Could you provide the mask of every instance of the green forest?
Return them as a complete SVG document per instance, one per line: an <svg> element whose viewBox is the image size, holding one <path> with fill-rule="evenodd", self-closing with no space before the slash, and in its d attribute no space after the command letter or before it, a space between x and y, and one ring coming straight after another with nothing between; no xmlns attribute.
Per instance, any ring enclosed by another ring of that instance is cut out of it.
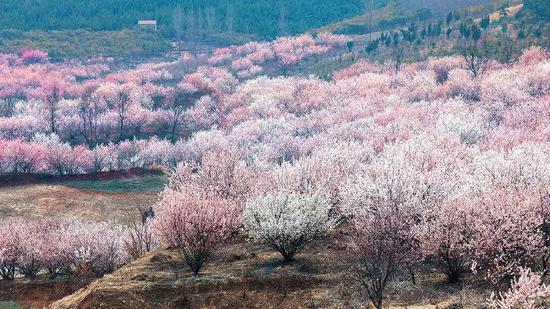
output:
<svg viewBox="0 0 550 309"><path fill-rule="evenodd" d="M492 0L466 0L459 3L453 0L287 0L106 0L2 0L0 6L0 52L15 52L27 46L47 51L52 59L85 57L101 54L107 56L146 56L159 54L172 49L171 41L181 42L185 49L239 44L252 40L270 40L279 36L293 35L317 29L364 13L369 9L373 10L375 23L369 24L364 21L357 23L345 23L330 31L343 34L361 34L406 26L410 23L436 23L460 5L478 5L492 3L512 3L516 1ZM550 17L550 0L523 0L531 18L527 23L531 25L539 23ZM142 19L153 19L158 21L158 31L137 27L137 21Z"/></svg>
<svg viewBox="0 0 550 309"><path fill-rule="evenodd" d="M550 19L550 1L546 0L524 0L524 5L525 3L526 8L530 10L539 17L548 20Z"/></svg>
<svg viewBox="0 0 550 309"><path fill-rule="evenodd" d="M31 47L46 50L52 58L83 57L100 54L108 56L147 56L171 49L170 41L182 42L189 48L238 44L252 40L269 40L279 36L294 35L362 13L365 9L365 0L288 0L282 1L272 0L77 0L1 0L0 8L0 52L13 52L26 47ZM137 20L152 19L158 22L158 31L137 27ZM389 0L372 0L375 5L380 7L386 4Z"/></svg>
<svg viewBox="0 0 550 309"><path fill-rule="evenodd" d="M156 19L164 35L177 35L177 31L234 32L250 34L266 39L281 35L298 33L361 13L364 9L364 0L287 0L283 1L273 0L113 0L103 0L2 0L0 4L0 29L33 30L72 30L76 29L99 30L118 30L134 27L139 19ZM378 3L384 3L384 0L377 0Z"/></svg>

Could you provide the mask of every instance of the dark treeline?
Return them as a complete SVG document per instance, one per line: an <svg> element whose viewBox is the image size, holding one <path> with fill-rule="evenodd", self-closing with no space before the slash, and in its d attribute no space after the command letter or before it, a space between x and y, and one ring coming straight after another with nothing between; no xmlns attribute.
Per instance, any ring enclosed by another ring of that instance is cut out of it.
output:
<svg viewBox="0 0 550 309"><path fill-rule="evenodd" d="M2 0L0 4L0 29L33 30L66 30L77 29L100 30L117 30L134 27L139 19L156 19L165 35L177 36L179 31L201 30L214 33L227 32L235 32L251 34L261 38L272 38L279 35L295 34L361 13L365 6L363 0L284 0L168 0L69 0ZM376 0L381 3L385 0Z"/></svg>

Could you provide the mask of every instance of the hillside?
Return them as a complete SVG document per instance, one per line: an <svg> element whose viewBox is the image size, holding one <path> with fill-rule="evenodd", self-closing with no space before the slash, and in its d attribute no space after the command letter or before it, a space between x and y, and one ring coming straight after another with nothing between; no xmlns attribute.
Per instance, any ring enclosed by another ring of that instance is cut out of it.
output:
<svg viewBox="0 0 550 309"><path fill-rule="evenodd" d="M54 182L39 184L31 184L12 186L0 186L0 218L5 219L14 217L41 218L79 218L89 221L110 221L127 222L136 212L137 207L147 207L153 204L157 199L158 191L162 189L161 176L152 176L140 177L129 176L116 179L101 178L92 180L76 180L61 182ZM137 188L141 192L134 192Z"/></svg>
<svg viewBox="0 0 550 309"><path fill-rule="evenodd" d="M319 28L318 31L327 31L351 35L360 34L367 34L373 32L386 31L405 26L411 23L421 23L432 22L445 18L450 11L455 11L465 16L481 16L498 10L502 5L508 6L519 1L489 0L449 1L442 1L424 0L420 1L406 0L395 0L382 7L373 8L372 12L368 12L332 23Z"/></svg>
<svg viewBox="0 0 550 309"><path fill-rule="evenodd" d="M245 43L252 40L268 40L279 36L297 34L359 14L364 11L363 0L314 1L296 0L281 2L273 0L250 1L242 0L237 1L157 0L153 1L143 0L132 1L126 0L105 1L97 0L84 1L78 0L59 1L53 0L34 1L30 0L7 0L0 3L0 53L13 53L28 47L44 50L54 59L69 58L82 58L99 55L119 57L147 57L161 55L174 50L200 50L214 47ZM143 19L153 19L158 21L158 31L151 28L138 28L137 21ZM386 0L380 0L379 5L385 4Z"/></svg>
<svg viewBox="0 0 550 309"><path fill-rule="evenodd" d="M277 35L297 33L358 14L363 10L363 2L359 0L316 1L298 0L284 1L284 5L274 0L245 1L213 0L187 0L183 1L171 0L118 0L112 1L90 0L85 2L78 0L57 1L53 0L38 1L30 0L5 0L0 3L0 9L3 13L0 17L0 29L31 30L71 30L78 29L101 30L120 30L134 27L139 19L155 19L167 34L174 34L174 28L180 27L184 30L195 30L211 32L233 32L250 34L263 38L272 38Z"/></svg>
<svg viewBox="0 0 550 309"><path fill-rule="evenodd" d="M348 276L348 266L343 262L341 254L343 239L349 233L345 228L333 234L331 239L323 239L314 244L292 264L284 264L277 254L263 246L251 244L242 236L225 247L197 278L191 275L177 250L164 247L157 250L53 304L53 309L100 308L351 308L359 308L365 301L358 288L353 289L354 284ZM407 280L388 289L388 307L397 308L445 308L474 308L488 296L478 282L468 279L466 286L473 285L477 288L464 288L460 285L448 286L443 283L444 278L427 267L419 274L416 286Z"/></svg>
<svg viewBox="0 0 550 309"><path fill-rule="evenodd" d="M550 46L550 25L545 19L550 15L546 10L543 3L497 0L477 5L457 7L444 15L437 15L423 9L404 11L402 6L395 6L396 2L392 2L385 7L375 10L372 17L368 14L358 16L328 25L317 30L345 34L350 38L352 48L349 57L352 61L363 58L380 63L394 62L398 67L402 62L407 63L425 60L430 58L463 54L465 46L475 46L484 59L495 59L502 63L510 63L517 60L521 51L531 46Z"/></svg>
<svg viewBox="0 0 550 309"><path fill-rule="evenodd" d="M5 12L0 17L0 52L15 53L26 47L44 50L55 60L66 58L82 58L100 55L111 57L151 57L183 50L199 52L221 46L240 44L256 40L268 40L284 35L293 35L305 32L331 32L350 35L362 35L399 29L411 23L436 23L445 17L448 12L454 10L465 16L479 17L497 10L501 4L510 3L503 0L433 1L392 0L312 1L297 0L287 1L282 4L274 0L248 1L204 1L188 0L183 2L174 0L138 1L119 0L106 3L98 0L87 1L85 6L80 0L72 0L54 4L52 0L37 1L22 1L8 0L0 3L0 11ZM142 19L153 19L158 21L158 31L151 28L140 28L135 24ZM537 1L530 1L527 6L538 6Z"/></svg>

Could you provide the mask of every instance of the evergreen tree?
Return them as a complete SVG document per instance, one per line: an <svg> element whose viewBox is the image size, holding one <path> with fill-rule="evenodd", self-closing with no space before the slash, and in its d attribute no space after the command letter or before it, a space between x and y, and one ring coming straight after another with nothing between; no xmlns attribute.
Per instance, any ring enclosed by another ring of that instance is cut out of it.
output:
<svg viewBox="0 0 550 309"><path fill-rule="evenodd" d="M489 27L490 23L490 19L488 15L484 17L483 17L480 23L480 27L483 29L487 29Z"/></svg>
<svg viewBox="0 0 550 309"><path fill-rule="evenodd" d="M372 40L374 41L370 41L365 48L365 52L368 54L370 54L376 50L378 49L380 41L378 40Z"/></svg>
<svg viewBox="0 0 550 309"><path fill-rule="evenodd" d="M347 47L349 52L352 52L354 46L354 42L352 41L348 41L346 44Z"/></svg>
<svg viewBox="0 0 550 309"><path fill-rule="evenodd" d="M449 38L450 38L451 35L453 31L454 30L450 27L449 27L446 32L446 37Z"/></svg>
<svg viewBox="0 0 550 309"><path fill-rule="evenodd" d="M435 24L432 35L435 37L437 37L441 35L442 31L442 23L441 21L436 24Z"/></svg>
<svg viewBox="0 0 550 309"><path fill-rule="evenodd" d="M471 36L474 41L478 41L481 37L482 31L481 33L481 29L478 26L474 24L471 28Z"/></svg>
<svg viewBox="0 0 550 309"><path fill-rule="evenodd" d="M452 23L453 19L453 13L451 10L447 16L446 21L447 25L450 25Z"/></svg>

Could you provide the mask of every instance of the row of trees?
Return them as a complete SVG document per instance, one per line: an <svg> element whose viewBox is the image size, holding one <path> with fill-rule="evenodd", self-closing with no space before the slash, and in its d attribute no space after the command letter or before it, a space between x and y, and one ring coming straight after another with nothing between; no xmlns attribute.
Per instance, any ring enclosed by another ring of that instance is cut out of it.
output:
<svg viewBox="0 0 550 309"><path fill-rule="evenodd" d="M154 138L146 140L125 140L117 144L111 143L90 148L81 145L72 147L67 143L61 142L56 135L37 135L32 142L25 142L21 140L0 140L0 173L13 175L24 174L65 175L90 174L136 168L157 168L161 167L174 168L179 162L190 160L195 157L194 150L189 148L187 144L181 142L174 144L167 140L161 140Z"/></svg>
<svg viewBox="0 0 550 309"><path fill-rule="evenodd" d="M215 95L208 88L215 82L223 88L221 78L229 78L228 83L232 83L234 79L228 72L221 70L205 69L189 76L179 85L174 87L158 86L151 83L144 83L141 78L165 78L171 76L164 71L159 73L142 69L120 76L114 75L107 76L106 80L96 79L83 83L76 83L59 78L56 74L64 72L37 71L35 67L18 69L12 69L3 89L2 113L4 117L0 118L0 134L7 139L15 139L20 138L30 140L35 133L56 133L64 140L75 144L84 143L90 146L111 141L121 141L129 137L138 136L148 127L156 126L159 131L163 131L171 140L176 141L182 125L184 111L203 95ZM18 76L26 72L30 73L21 80ZM49 80L41 79L52 75L57 77ZM122 77L123 81L115 80Z"/></svg>
<svg viewBox="0 0 550 309"><path fill-rule="evenodd" d="M229 66L239 78L250 78L263 73L265 69L269 70L270 67L281 68L284 74L285 68L291 65L295 65L305 59L313 57L318 57L329 52L341 50L349 43L349 39L344 36L321 33L322 34L303 35L295 37L283 37L271 42L253 42L240 46L232 46L225 48L216 49L213 54L208 60L209 65L221 66Z"/></svg>
<svg viewBox="0 0 550 309"><path fill-rule="evenodd" d="M222 98L233 91L239 80L245 80L262 73L284 70L290 66L297 65L300 61L343 48L347 39L341 36L322 34L315 37L308 35L292 38L281 38L271 43L252 43L217 50L212 57L201 62L212 66L200 66L201 60L197 60L198 64L188 63L193 67L187 75L177 70L180 63L145 64L131 70L113 73L105 63L96 63L81 65L48 63L46 54L36 50L23 50L19 55L11 54L1 55L3 77L0 81L0 136L6 139L16 139L31 140L36 133L55 133L64 141L74 144L85 144L93 148L98 144L123 141L134 136L145 137L153 135L163 136L175 142L187 132L199 129L212 121L188 110L196 103L209 111L216 111Z"/></svg>
<svg viewBox="0 0 550 309"><path fill-rule="evenodd" d="M18 274L33 279L42 271L46 271L50 279L62 275L72 274L82 276L95 276L99 277L114 270L130 260L131 256L129 254L132 243L123 228L105 223L85 223L72 220L63 222L48 220L29 220L7 219L0 222L0 277L5 280L14 280Z"/></svg>
<svg viewBox="0 0 550 309"><path fill-rule="evenodd" d="M213 142L247 148L250 158L258 157L273 162L283 162L309 153L314 144L323 141L316 135L342 139L330 131L344 124L327 122L323 110L332 105L333 114L344 113L348 107L341 103L342 97L333 93L346 93L351 98L360 99L363 93L373 93L372 98L383 99L380 95L393 93L410 102L454 98L456 105L476 103L482 108L478 109L476 119L481 119L489 113L496 120L510 118L507 109L526 101L542 104L541 98L548 93L547 67L538 63L547 57L547 53L539 49L533 49L525 52L521 59L521 64L512 69L499 68L495 63L484 63L486 72L477 83L463 68L465 61L459 58L436 60L417 66L413 66L397 74L388 67L360 62L349 68L335 74L336 83L310 79L285 78L274 79L262 78L236 86L238 82L224 70L204 70L186 77L187 84L192 88L175 95L169 103L170 108L154 112L126 105L133 98L141 102L139 88L132 83L119 85L111 82L99 86L89 98L76 102L80 107L60 113L49 113L52 109L37 109L36 117L12 117L2 119L3 146L0 152L0 167L4 173L37 173L60 174L104 171L122 168L161 165L173 167L179 162L200 160L200 154L211 147ZM495 124L468 123L462 118L447 116L440 121L469 143L491 143L486 134L497 134L498 130L488 130ZM215 126L228 131L215 130L198 133L190 140L177 142L178 130L184 122L192 123L194 129L205 129ZM169 141L156 139L123 141L139 130L146 131L146 135L165 131ZM383 144L387 134L383 125L365 135ZM370 71L379 73L365 77L366 87L354 84L354 76ZM101 98L112 97L115 109L106 111ZM194 98L190 93L210 93L191 108ZM159 131L152 126L161 114L165 124ZM90 145L71 145L63 140L80 141ZM276 95L258 97L257 94L277 90ZM163 95L158 93L153 99L163 105ZM36 134L42 132L56 131L58 137L51 137L50 133ZM110 140L121 142L101 145L96 144ZM539 140L542 133L531 133L534 139ZM396 81L401 85L397 88L387 88ZM414 107L416 113L427 112L421 108ZM442 109L447 113L453 113L452 109ZM252 106L245 102L257 102ZM286 118L280 121L274 116ZM411 108L404 104L403 109Z"/></svg>

